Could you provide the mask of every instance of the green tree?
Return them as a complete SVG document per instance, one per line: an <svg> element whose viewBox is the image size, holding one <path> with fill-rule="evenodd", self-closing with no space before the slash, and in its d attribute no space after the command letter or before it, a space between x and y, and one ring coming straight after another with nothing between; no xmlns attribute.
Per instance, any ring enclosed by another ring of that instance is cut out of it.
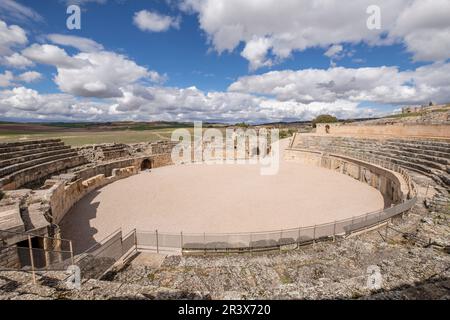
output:
<svg viewBox="0 0 450 320"><path fill-rule="evenodd" d="M249 126L250 125L244 122L240 122L242 123L236 123L235 126L244 128L248 128Z"/></svg>
<svg viewBox="0 0 450 320"><path fill-rule="evenodd" d="M317 116L312 122L314 128L315 128L317 123L331 123L338 122L338 119L335 117L331 115L327 114L324 114Z"/></svg>

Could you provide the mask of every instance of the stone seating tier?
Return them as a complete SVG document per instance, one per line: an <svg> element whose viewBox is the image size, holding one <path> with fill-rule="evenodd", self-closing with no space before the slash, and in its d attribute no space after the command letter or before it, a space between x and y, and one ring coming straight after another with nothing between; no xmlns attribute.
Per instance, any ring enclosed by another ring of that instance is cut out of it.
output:
<svg viewBox="0 0 450 320"><path fill-rule="evenodd" d="M299 136L294 143L293 147L301 148L316 149L327 152L332 152L336 150L341 153L350 155L354 153L362 154L397 164L407 169L415 171L430 177L438 183L445 186L448 190L450 186L450 142L444 141L440 141L393 139L381 140L362 138L341 137L329 136Z"/></svg>

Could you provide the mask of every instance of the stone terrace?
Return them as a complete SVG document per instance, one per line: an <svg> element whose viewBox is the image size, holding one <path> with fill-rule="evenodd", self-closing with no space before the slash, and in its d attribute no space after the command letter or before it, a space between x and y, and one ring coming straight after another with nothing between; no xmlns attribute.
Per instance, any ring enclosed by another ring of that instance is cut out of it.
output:
<svg viewBox="0 0 450 320"><path fill-rule="evenodd" d="M65 146L61 140L57 139L47 140L19 142L14 143L0 144L0 187L6 190L13 190L33 183L49 177L53 174L62 172L67 169L81 165L87 162L87 159L69 146Z"/></svg>
<svg viewBox="0 0 450 320"><path fill-rule="evenodd" d="M292 144L292 148L299 148L312 149L351 155L356 153L362 155L371 156L375 158L388 161L401 166L409 170L413 171L431 178L439 185L448 191L450 188L450 141L443 140L393 139L370 139L343 137L311 136L302 136L298 135Z"/></svg>

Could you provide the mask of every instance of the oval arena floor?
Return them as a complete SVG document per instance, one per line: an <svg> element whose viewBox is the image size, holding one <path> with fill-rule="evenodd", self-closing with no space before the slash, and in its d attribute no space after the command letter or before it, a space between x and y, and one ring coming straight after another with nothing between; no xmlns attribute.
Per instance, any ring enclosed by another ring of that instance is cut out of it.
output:
<svg viewBox="0 0 450 320"><path fill-rule="evenodd" d="M223 233L268 231L314 225L351 217L383 208L383 196L376 190L347 176L323 168L282 161L278 174L270 176L260 175L260 165L198 165L194 164L162 167L121 180L94 191L75 205L61 223L62 237L74 240L75 251L80 252L121 227L124 235L135 228L144 231L154 231L176 233Z"/></svg>

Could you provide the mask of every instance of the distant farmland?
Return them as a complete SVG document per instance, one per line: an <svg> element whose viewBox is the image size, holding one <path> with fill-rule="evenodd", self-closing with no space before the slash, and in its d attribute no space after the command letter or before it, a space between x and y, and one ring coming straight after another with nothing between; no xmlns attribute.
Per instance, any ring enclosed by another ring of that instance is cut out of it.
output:
<svg viewBox="0 0 450 320"><path fill-rule="evenodd" d="M179 128L192 128L190 124L186 123L172 123L166 122L144 123L133 123L127 122L107 123L15 123L0 122L0 142L20 141L27 140L42 139L59 138L68 144L76 146L86 144L111 143L131 143L164 140L170 139L173 130Z"/></svg>

